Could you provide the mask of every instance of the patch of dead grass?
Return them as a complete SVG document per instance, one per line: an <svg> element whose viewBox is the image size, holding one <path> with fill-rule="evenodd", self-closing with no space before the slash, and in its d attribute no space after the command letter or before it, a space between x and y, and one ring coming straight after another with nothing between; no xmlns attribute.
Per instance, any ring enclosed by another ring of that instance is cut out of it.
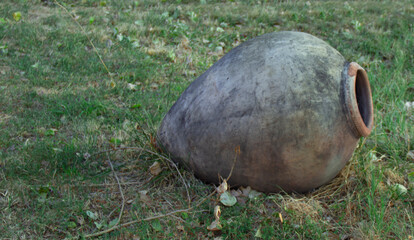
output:
<svg viewBox="0 0 414 240"><path fill-rule="evenodd" d="M56 89L51 88L49 89L42 87L34 87L33 90L38 94L36 95L43 96L55 95L59 94L59 91Z"/></svg>
<svg viewBox="0 0 414 240"><path fill-rule="evenodd" d="M321 217L320 213L324 213L324 209L321 204L320 201L313 199L306 198L296 199L291 197L287 197L282 200L282 207L287 210L293 211L297 217L298 216L301 220L306 219L304 218L309 217L315 221L320 219Z"/></svg>

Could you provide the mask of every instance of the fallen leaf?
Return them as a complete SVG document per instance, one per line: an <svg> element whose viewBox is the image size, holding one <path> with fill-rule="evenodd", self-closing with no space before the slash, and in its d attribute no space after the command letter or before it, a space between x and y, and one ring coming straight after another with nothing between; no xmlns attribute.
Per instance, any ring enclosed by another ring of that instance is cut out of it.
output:
<svg viewBox="0 0 414 240"><path fill-rule="evenodd" d="M109 38L106 42L106 47L108 48L112 48L110 47L114 44L113 43Z"/></svg>
<svg viewBox="0 0 414 240"><path fill-rule="evenodd" d="M251 190L251 187L249 186L245 187L247 188L241 187L240 190L241 190L243 195L247 197L248 197Z"/></svg>
<svg viewBox="0 0 414 240"><path fill-rule="evenodd" d="M21 19L21 15L22 16L20 11L15 12L13 13L13 17L15 21L19 21Z"/></svg>
<svg viewBox="0 0 414 240"><path fill-rule="evenodd" d="M98 218L97 214L91 211L86 211L87 216L91 218L93 220L97 220Z"/></svg>
<svg viewBox="0 0 414 240"><path fill-rule="evenodd" d="M228 192L225 192L220 195L220 201L223 205L228 206L232 206L236 204L237 203L237 199L232 195Z"/></svg>
<svg viewBox="0 0 414 240"><path fill-rule="evenodd" d="M256 232L254 237L258 238L262 238L262 235L260 227L259 227L257 231Z"/></svg>
<svg viewBox="0 0 414 240"><path fill-rule="evenodd" d="M78 221L79 225L83 225L85 222L84 217L82 216L77 216L77 223Z"/></svg>
<svg viewBox="0 0 414 240"><path fill-rule="evenodd" d="M214 211L214 216L217 221L219 221L219 219L221 215L221 213L220 206L216 205L218 206L215 206Z"/></svg>
<svg viewBox="0 0 414 240"><path fill-rule="evenodd" d="M103 226L103 224L102 223L94 222L95 225L98 230L102 228Z"/></svg>
<svg viewBox="0 0 414 240"><path fill-rule="evenodd" d="M131 44L133 48L137 48L141 46L140 45L138 41L133 41L132 44Z"/></svg>
<svg viewBox="0 0 414 240"><path fill-rule="evenodd" d="M404 105L404 107L406 111L410 111L414 109L414 102L406 102Z"/></svg>
<svg viewBox="0 0 414 240"><path fill-rule="evenodd" d="M219 194L222 194L227 191L228 187L227 181L224 179L223 182L219 185L220 186L216 188L218 189L216 189Z"/></svg>
<svg viewBox="0 0 414 240"><path fill-rule="evenodd" d="M71 221L70 220L67 224L67 227L70 228L76 228L77 226L75 222Z"/></svg>
<svg viewBox="0 0 414 240"><path fill-rule="evenodd" d="M110 228L114 226L118 223L118 218L114 218L116 219L111 220L108 225L109 229Z"/></svg>
<svg viewBox="0 0 414 240"><path fill-rule="evenodd" d="M256 191L257 190L252 190L248 193L250 194L248 195L250 199L253 199L258 197L262 194L261 193Z"/></svg>
<svg viewBox="0 0 414 240"><path fill-rule="evenodd" d="M235 197L240 197L242 194L243 193L239 190L231 190L230 193Z"/></svg>
<svg viewBox="0 0 414 240"><path fill-rule="evenodd" d="M154 89L154 91L158 89L159 85L156 83L152 83L151 86L150 86L153 91Z"/></svg>
<svg viewBox="0 0 414 240"><path fill-rule="evenodd" d="M216 220L214 221L206 228L210 231L218 231L222 229L222 227L219 221Z"/></svg>
<svg viewBox="0 0 414 240"><path fill-rule="evenodd" d="M184 231L184 226L180 224L181 225L176 226L177 230Z"/></svg>
<svg viewBox="0 0 414 240"><path fill-rule="evenodd" d="M137 20L133 23L136 25L140 26L144 25L144 22L141 20Z"/></svg>
<svg viewBox="0 0 414 240"><path fill-rule="evenodd" d="M224 51L222 46L217 46L214 51L215 53L222 54L223 52Z"/></svg>
<svg viewBox="0 0 414 240"><path fill-rule="evenodd" d="M393 187L394 191L399 195L403 195L407 194L408 191L406 187L400 184L395 184Z"/></svg>
<svg viewBox="0 0 414 240"><path fill-rule="evenodd" d="M160 163L157 161L155 161L150 167L149 169L151 174L154 176L155 176L159 175L162 171L162 169Z"/></svg>
<svg viewBox="0 0 414 240"><path fill-rule="evenodd" d="M146 205L150 205L151 204L151 200L147 194L149 192L146 190L141 190L143 191L139 191L140 197L140 201L146 204Z"/></svg>
<svg viewBox="0 0 414 240"><path fill-rule="evenodd" d="M159 220L154 220L156 221L153 221L152 227L155 231L160 232L164 229L163 228Z"/></svg>
<svg viewBox="0 0 414 240"><path fill-rule="evenodd" d="M129 83L128 82L127 88L130 90L136 90L137 89L137 85Z"/></svg>
<svg viewBox="0 0 414 240"><path fill-rule="evenodd" d="M414 161L414 149L413 151L409 151L407 154L407 160L412 161Z"/></svg>
<svg viewBox="0 0 414 240"><path fill-rule="evenodd" d="M52 148L53 151L58 152L63 152L63 150L59 148Z"/></svg>

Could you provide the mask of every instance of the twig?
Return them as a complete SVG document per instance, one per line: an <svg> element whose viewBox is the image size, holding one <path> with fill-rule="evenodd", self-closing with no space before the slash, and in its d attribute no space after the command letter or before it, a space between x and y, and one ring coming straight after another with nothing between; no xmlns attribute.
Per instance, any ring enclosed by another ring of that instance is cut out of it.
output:
<svg viewBox="0 0 414 240"><path fill-rule="evenodd" d="M116 147L118 148L107 149L94 153L91 154L91 157L94 156L104 153L110 152L114 152L117 151L130 149L135 150L145 151L145 149L138 147Z"/></svg>
<svg viewBox="0 0 414 240"><path fill-rule="evenodd" d="M233 162L231 170L227 178L226 177L226 181L227 183L232 175L232 173L234 169L237 159L237 157L240 153L240 146L237 146L235 149L236 154Z"/></svg>
<svg viewBox="0 0 414 240"><path fill-rule="evenodd" d="M145 151L145 149L138 147L117 147L119 148L115 148L103 150L98 152L94 153L91 154L90 157L102 154L103 153L117 151L121 150L125 150L129 149L136 150Z"/></svg>
<svg viewBox="0 0 414 240"><path fill-rule="evenodd" d="M147 149L142 148L138 147L118 147L120 148L116 148L104 150L91 154L91 156L97 155L108 152L113 151L124 150L131 149L135 150L146 151L146 152L157 156L169 162L176 170L183 183L186 190L189 208L190 206L191 199L190 197L188 187L185 181L176 164L170 159L160 154Z"/></svg>
<svg viewBox="0 0 414 240"><path fill-rule="evenodd" d="M194 206L186 209L182 209L170 212L169 213L151 217L146 218L132 221L123 224L119 224L118 225L119 221L112 227L108 229L107 230L84 236L86 238L97 237L123 227L125 227L136 223L158 219L173 215L179 213L185 212L189 212L194 209L198 207L217 192L214 189L213 192L212 192L198 203Z"/></svg>
<svg viewBox="0 0 414 240"><path fill-rule="evenodd" d="M190 197L188 188L186 183L184 179L177 166L173 161L168 158L165 157L160 154L157 153L150 150L145 149L143 150L149 153L153 154L167 161L172 165L173 165L181 179L185 187L188 200L188 204L190 208L191 199Z"/></svg>
<svg viewBox="0 0 414 240"><path fill-rule="evenodd" d="M56 231L63 234L68 235L69 235L69 233L65 231L61 230L56 227L57 228L53 228L47 225L44 225L44 226L52 231Z"/></svg>
<svg viewBox="0 0 414 240"><path fill-rule="evenodd" d="M217 192L215 190L194 206L186 209L182 209L170 212L169 213L151 217L146 218L132 221L122 224L112 227L115 229L111 229L111 231L116 229L128 226L136 223L158 219L169 216L179 213L185 212L189 212L194 209L198 207Z"/></svg>
<svg viewBox="0 0 414 240"><path fill-rule="evenodd" d="M77 184L69 185L72 187L105 187L109 186L118 185L118 183L105 183L101 184L86 184L88 185ZM149 182L149 181L153 179L153 177L150 177L148 180L143 183L141 182L124 182L119 184L124 185L140 185L137 187L139 187L144 184Z"/></svg>
<svg viewBox="0 0 414 240"><path fill-rule="evenodd" d="M85 238L89 238L99 236L112 231L118 228L119 228L119 224L122 217L123 212L125 204L125 199L122 188L120 182L120 181L115 171L112 163L109 157L109 154L107 153L108 162L109 162L111 169L114 174L115 177L118 184L122 199L122 204L118 219L114 226L111 227L111 228L92 234L85 235Z"/></svg>
<svg viewBox="0 0 414 240"><path fill-rule="evenodd" d="M77 24L80 28L84 35L85 35L92 46L95 52L99 58L102 64L106 70L111 80L112 80L112 76L109 70L104 62L102 58L98 52L95 46L88 36L87 35L85 30L81 24L76 20L75 16L68 11L66 7L65 7L55 0L54 0L55 4L66 11Z"/></svg>

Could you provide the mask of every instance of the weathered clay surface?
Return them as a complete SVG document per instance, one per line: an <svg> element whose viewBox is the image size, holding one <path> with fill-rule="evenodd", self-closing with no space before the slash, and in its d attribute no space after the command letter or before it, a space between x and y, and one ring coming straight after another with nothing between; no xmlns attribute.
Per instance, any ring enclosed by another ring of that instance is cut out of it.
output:
<svg viewBox="0 0 414 240"><path fill-rule="evenodd" d="M292 191L301 192L308 191L330 181L343 167L350 158L359 139L363 134L358 133L345 103L348 95L344 89L349 90L348 82L356 79L347 72L351 65L339 53L322 40L305 33L293 32L280 32L266 34L246 42L233 49L191 84L185 91L166 115L158 131L158 141L174 160L193 170L196 176L208 182L218 183L219 175L227 178L236 155L235 148L240 148L230 182L234 186L239 185L248 186L264 192ZM366 125L368 135L372 126L372 116L367 116ZM359 109L372 114L372 106L359 106ZM365 71L356 64L361 72L366 77ZM370 90L368 104L372 104Z"/></svg>

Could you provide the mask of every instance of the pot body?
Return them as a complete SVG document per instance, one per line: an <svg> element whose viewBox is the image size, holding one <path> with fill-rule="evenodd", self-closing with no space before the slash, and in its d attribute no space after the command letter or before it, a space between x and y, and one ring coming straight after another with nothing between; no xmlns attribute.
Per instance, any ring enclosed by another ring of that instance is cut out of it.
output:
<svg viewBox="0 0 414 240"><path fill-rule="evenodd" d="M309 34L297 32L277 32L263 35L248 41L230 51L190 85L173 106L163 120L158 132L158 143L171 155L172 159L193 170L196 176L205 181L215 183L219 183L219 176L226 178L233 169L229 183L233 186L250 186L254 189L266 192L305 192L322 185L334 178L351 157L360 137L369 135L373 125L372 101L368 79L364 70L355 63L349 63L334 49L325 42Z"/></svg>

